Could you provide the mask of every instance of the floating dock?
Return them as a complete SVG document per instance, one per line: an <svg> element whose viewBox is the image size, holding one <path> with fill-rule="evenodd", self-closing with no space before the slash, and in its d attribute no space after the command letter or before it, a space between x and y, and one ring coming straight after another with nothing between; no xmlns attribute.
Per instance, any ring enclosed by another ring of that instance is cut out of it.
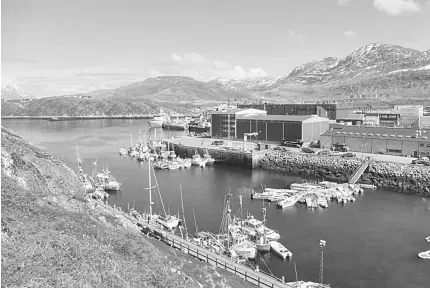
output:
<svg viewBox="0 0 430 289"><path fill-rule="evenodd" d="M254 168L258 167L260 161L268 150L265 149L257 151L253 150L252 152L243 150L243 141L230 141L224 140L224 145L212 145L213 142L219 139L190 137L182 137L180 138L175 138L164 141L164 143L169 145L170 150L174 150L176 154L183 158L192 158L196 151L197 151L202 157L206 149L212 157L216 159L216 163L222 163L250 168ZM250 149L255 147L255 143L249 143L245 146ZM227 147L227 143L231 144L231 146Z"/></svg>

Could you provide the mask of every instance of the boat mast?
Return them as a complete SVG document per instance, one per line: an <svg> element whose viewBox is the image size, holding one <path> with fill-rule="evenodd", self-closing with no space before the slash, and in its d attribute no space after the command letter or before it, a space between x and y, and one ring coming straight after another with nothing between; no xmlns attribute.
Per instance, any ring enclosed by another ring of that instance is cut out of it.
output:
<svg viewBox="0 0 430 289"><path fill-rule="evenodd" d="M228 134L227 139L230 140L230 98L228 98L228 105L227 109L228 117Z"/></svg>
<svg viewBox="0 0 430 289"><path fill-rule="evenodd" d="M239 196L240 212L240 217L241 225L241 229L243 229L243 215L242 200L242 195Z"/></svg>
<svg viewBox="0 0 430 289"><path fill-rule="evenodd" d="M152 198L151 194L152 195L151 178L151 158L149 158L148 162L149 178L149 199L150 203L149 208L149 213L152 218Z"/></svg>
<svg viewBox="0 0 430 289"><path fill-rule="evenodd" d="M195 213L194 209L193 208L193 213L195 225L196 236L198 233L198 228L196 220Z"/></svg>
<svg viewBox="0 0 430 289"><path fill-rule="evenodd" d="M180 189L181 199L182 211L184 226L186 239L188 239L187 225L186 224L184 211L183 196L182 191L182 187L180 183Z"/></svg>

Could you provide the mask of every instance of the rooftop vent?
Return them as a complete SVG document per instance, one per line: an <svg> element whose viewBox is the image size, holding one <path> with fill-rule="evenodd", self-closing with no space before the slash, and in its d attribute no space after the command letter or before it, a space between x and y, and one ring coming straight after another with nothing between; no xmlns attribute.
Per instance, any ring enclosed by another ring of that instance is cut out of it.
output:
<svg viewBox="0 0 430 289"><path fill-rule="evenodd" d="M335 134L340 134L340 132L335 132Z"/></svg>
<svg viewBox="0 0 430 289"><path fill-rule="evenodd" d="M374 135L376 136L378 136L382 135L378 133L376 134Z"/></svg>
<svg viewBox="0 0 430 289"><path fill-rule="evenodd" d="M407 137L406 135L406 138L410 138L412 137L408 135Z"/></svg>
<svg viewBox="0 0 430 289"><path fill-rule="evenodd" d="M403 138L403 135L398 135L399 138Z"/></svg>
<svg viewBox="0 0 430 289"><path fill-rule="evenodd" d="M350 132L347 134L352 135L353 135L353 132Z"/></svg>
<svg viewBox="0 0 430 289"><path fill-rule="evenodd" d="M427 136L422 136L422 139L427 139Z"/></svg>
<svg viewBox="0 0 430 289"><path fill-rule="evenodd" d="M387 137L388 135L387 134L383 134L382 136Z"/></svg>
<svg viewBox="0 0 430 289"><path fill-rule="evenodd" d="M362 133L363 137L364 136L368 135L366 133Z"/></svg>
<svg viewBox="0 0 430 289"><path fill-rule="evenodd" d="M361 135L359 133L355 133L355 135Z"/></svg>
<svg viewBox="0 0 430 289"><path fill-rule="evenodd" d="M373 136L373 133L368 133L369 136Z"/></svg>
<svg viewBox="0 0 430 289"><path fill-rule="evenodd" d="M342 132L342 134L348 134L346 132Z"/></svg>
<svg viewBox="0 0 430 289"><path fill-rule="evenodd" d="M396 135L392 134L391 133L390 137L396 137Z"/></svg>

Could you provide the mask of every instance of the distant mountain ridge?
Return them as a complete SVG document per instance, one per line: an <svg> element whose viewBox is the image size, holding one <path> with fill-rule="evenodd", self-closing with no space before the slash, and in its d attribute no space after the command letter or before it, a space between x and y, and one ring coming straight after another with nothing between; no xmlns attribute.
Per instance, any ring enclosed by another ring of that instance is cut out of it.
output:
<svg viewBox="0 0 430 289"><path fill-rule="evenodd" d="M9 86L7 86L1 89L1 98L6 100L10 100L29 99L34 99L36 98L32 95L18 92L18 90L13 87Z"/></svg>

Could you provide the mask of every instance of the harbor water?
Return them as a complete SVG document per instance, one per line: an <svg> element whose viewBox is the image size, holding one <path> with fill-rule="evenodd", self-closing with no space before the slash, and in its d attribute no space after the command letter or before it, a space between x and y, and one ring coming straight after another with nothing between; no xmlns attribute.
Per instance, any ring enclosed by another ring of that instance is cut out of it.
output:
<svg viewBox="0 0 430 289"><path fill-rule="evenodd" d="M430 248L423 238L430 235L430 199L383 190L364 190L364 194L356 197L355 203L344 204L330 203L327 209L319 208L311 210L300 204L280 210L274 204L250 199L250 188L260 189L264 186L278 188L288 187L292 182L302 182L301 178L262 170L216 165L202 168L192 168L174 171L155 171L166 210L175 215L180 209L180 184L183 192L186 220L190 233L195 231L193 212L194 208L198 230L219 232L225 194L230 191L232 195L232 213L238 212L239 195L243 196L244 213L248 212L261 219L263 205L267 207L268 226L279 231L282 236L280 240L293 254L293 259L285 261L270 253L263 255L260 261L260 269L274 274L279 277L284 276L286 281L296 281L295 263L299 280L319 282L321 249L318 242L322 239L327 241L324 251L323 282L334 287L430 287L430 261L418 259L417 254ZM33 144L61 158L76 170L76 145L84 160L83 168L86 173L91 174L93 169L91 164L97 159L99 169L107 167L122 185L120 191L110 194L108 202L126 209L134 205L140 211L144 211L149 205L148 186L148 165L126 156L121 158L117 150L122 146L129 146L132 138L135 144L140 130L142 137L148 138L166 139L186 133L179 131L168 131L149 129L148 120L106 120L49 121L43 120L1 120L3 125ZM154 211L162 210L159 198L155 198Z"/></svg>

